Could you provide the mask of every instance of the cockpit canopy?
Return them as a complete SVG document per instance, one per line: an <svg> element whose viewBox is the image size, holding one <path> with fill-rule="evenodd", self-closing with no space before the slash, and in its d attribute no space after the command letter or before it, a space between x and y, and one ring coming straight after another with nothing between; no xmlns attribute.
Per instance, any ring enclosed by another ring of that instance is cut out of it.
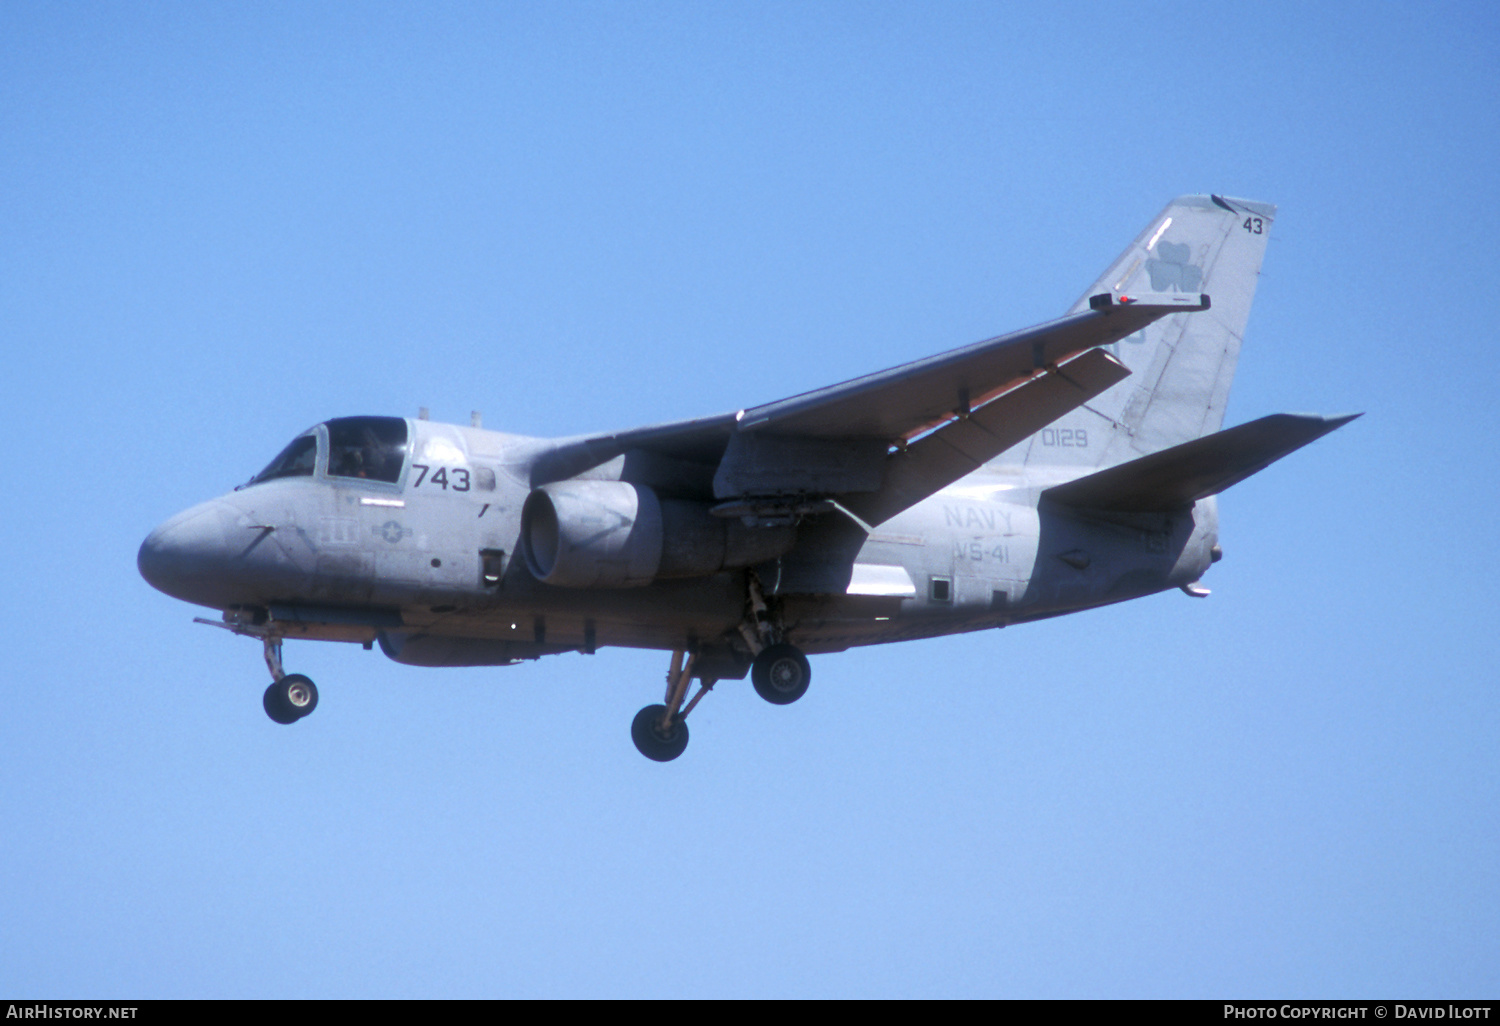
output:
<svg viewBox="0 0 1500 1026"><path fill-rule="evenodd" d="M395 417L362 416L333 419L318 425L294 439L270 464L248 483L253 485L280 478L316 475L321 465L326 476L394 483L398 481L405 461L408 441L408 425L404 419ZM320 453L326 453L326 460L320 460Z"/></svg>

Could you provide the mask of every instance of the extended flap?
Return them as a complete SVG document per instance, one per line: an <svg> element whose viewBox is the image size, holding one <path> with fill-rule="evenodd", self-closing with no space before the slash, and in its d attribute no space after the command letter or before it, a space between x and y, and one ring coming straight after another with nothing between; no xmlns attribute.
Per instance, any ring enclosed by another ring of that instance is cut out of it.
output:
<svg viewBox="0 0 1500 1026"><path fill-rule="evenodd" d="M1129 373L1107 350L1092 349L1055 368L1047 370L968 415L953 420L888 457L884 485L877 494L850 496L844 500L851 512L877 525L978 469L984 463L1125 378Z"/></svg>

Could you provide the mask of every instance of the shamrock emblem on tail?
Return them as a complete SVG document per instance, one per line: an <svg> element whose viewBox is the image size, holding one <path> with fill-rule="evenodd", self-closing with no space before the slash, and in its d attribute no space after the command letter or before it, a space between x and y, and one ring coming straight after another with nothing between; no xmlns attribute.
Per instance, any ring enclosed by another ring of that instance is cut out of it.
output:
<svg viewBox="0 0 1500 1026"><path fill-rule="evenodd" d="M1182 292L1198 292L1202 281L1202 270L1188 263L1191 257L1191 247L1187 244L1177 244L1161 242L1156 249L1158 257L1146 261L1153 291L1160 292L1172 288Z"/></svg>

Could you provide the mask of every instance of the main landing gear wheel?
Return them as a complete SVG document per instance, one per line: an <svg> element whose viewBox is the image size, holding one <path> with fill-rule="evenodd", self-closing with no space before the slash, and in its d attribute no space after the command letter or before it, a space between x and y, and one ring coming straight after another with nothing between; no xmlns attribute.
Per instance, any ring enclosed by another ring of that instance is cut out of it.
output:
<svg viewBox="0 0 1500 1026"><path fill-rule="evenodd" d="M631 729L632 740L639 751L648 758L660 762L672 761L682 754L688 743L689 735L686 723L680 716L673 718L671 726L664 733L659 727L667 710L665 705L658 704L645 707L634 718Z"/></svg>
<svg viewBox="0 0 1500 1026"><path fill-rule="evenodd" d="M318 701L318 690L309 678L300 674L291 674L280 678L271 684L264 693L263 706L268 716L277 724L290 724L308 715L316 708Z"/></svg>
<svg viewBox="0 0 1500 1026"><path fill-rule="evenodd" d="M804 655L793 645L783 643L767 646L755 659L752 665L752 681L756 691L762 698L774 704L785 705L796 701L806 693L810 682L810 667Z"/></svg>

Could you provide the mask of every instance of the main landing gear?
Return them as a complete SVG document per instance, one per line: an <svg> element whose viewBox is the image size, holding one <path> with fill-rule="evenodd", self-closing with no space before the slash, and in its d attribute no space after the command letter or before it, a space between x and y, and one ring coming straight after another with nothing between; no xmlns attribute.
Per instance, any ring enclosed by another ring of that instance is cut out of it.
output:
<svg viewBox="0 0 1500 1026"><path fill-rule="evenodd" d="M794 646L784 643L767 646L756 656L751 669L752 682L758 694L768 702L779 705L791 704L804 695L810 683L810 666L804 655Z"/></svg>
<svg viewBox="0 0 1500 1026"><path fill-rule="evenodd" d="M264 692L263 707L269 718L279 724L288 725L312 713L318 704L318 691L312 680L301 674L285 674L281 659L281 638L268 636L263 639L266 663L274 680Z"/></svg>
<svg viewBox="0 0 1500 1026"><path fill-rule="evenodd" d="M666 705L648 705L638 712L632 723L631 730L632 739L638 750L648 758L658 762L666 762L676 759L685 750L689 737L688 726L680 715L669 719Z"/></svg>
<svg viewBox="0 0 1500 1026"><path fill-rule="evenodd" d="M786 705L795 702L807 692L811 676L809 663L799 648L784 641L779 624L770 612L753 574L749 582L747 615L738 629L746 644L755 654L751 667L752 682L758 694L771 704ZM692 679L697 653L678 649L672 655L664 704L646 706L634 718L631 729L632 739L639 752L658 763L677 759L687 747L689 736L686 718L701 699L717 682L715 678L703 677L698 692L683 706Z"/></svg>
<svg viewBox="0 0 1500 1026"><path fill-rule="evenodd" d="M753 685L760 696L771 704L784 705L794 703L805 694L810 682L811 672L807 659L798 648L785 642L780 618L770 607L764 596L757 578L752 573L749 578L747 615L739 627L739 632L754 655L751 671Z"/></svg>
<svg viewBox="0 0 1500 1026"><path fill-rule="evenodd" d="M704 677L697 692L684 708L683 701L691 682L696 653L689 654L677 649L673 654L667 677L666 703L644 707L635 717L631 729L632 740L641 754L657 762L671 762L683 753L690 738L685 718L717 681Z"/></svg>
<svg viewBox="0 0 1500 1026"><path fill-rule="evenodd" d="M698 690L684 707L683 702L691 683L696 654L678 650L673 653L667 677L667 690L664 704L654 704L641 709L632 721L631 738L641 754L657 762L669 762L681 756L688 744L689 734L686 718L701 699L718 682L712 678L703 678ZM806 694L811 675L807 658L794 646L784 642L765 647L752 663L752 680L757 693L773 704L788 705Z"/></svg>

